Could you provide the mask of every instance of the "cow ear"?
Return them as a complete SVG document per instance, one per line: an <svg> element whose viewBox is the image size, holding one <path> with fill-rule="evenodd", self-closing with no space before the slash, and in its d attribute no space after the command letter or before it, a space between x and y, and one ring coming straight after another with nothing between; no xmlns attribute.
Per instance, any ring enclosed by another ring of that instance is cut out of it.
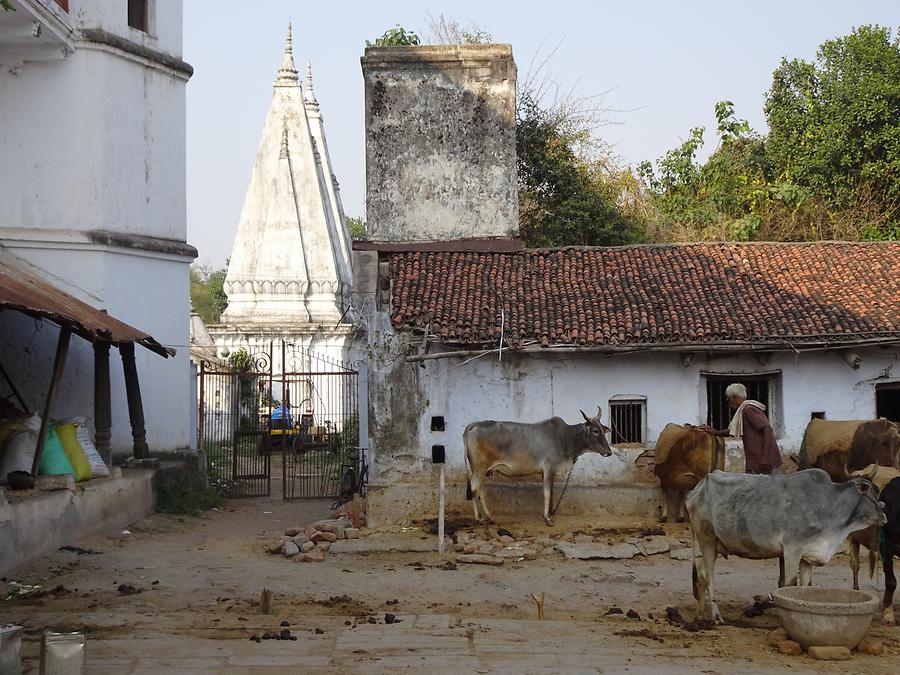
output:
<svg viewBox="0 0 900 675"><path fill-rule="evenodd" d="M590 422L590 418L585 414L583 410L579 410L586 422Z"/></svg>

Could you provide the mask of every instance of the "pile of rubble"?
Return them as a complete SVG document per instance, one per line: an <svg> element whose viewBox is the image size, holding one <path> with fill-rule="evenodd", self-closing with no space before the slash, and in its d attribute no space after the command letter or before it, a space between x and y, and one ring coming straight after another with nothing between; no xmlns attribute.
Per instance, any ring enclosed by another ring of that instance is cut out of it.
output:
<svg viewBox="0 0 900 675"><path fill-rule="evenodd" d="M534 537L525 532L512 532L503 528L488 527L484 530L467 532L461 530L454 533L452 539L457 562L500 565L506 560L523 561L562 554L565 558L586 560L599 559L623 559L667 553L674 559L691 559L692 551L687 540L668 537L661 529L657 528L636 532L634 536L621 539L621 532L584 532L580 531Z"/></svg>
<svg viewBox="0 0 900 675"><path fill-rule="evenodd" d="M280 553L296 562L321 562L325 560L326 554L335 541L346 539L358 539L360 535L360 529L352 526L352 521L346 517L340 517L335 519L328 519L317 521L306 527L294 527L286 529L282 538L269 547L269 553L274 554Z"/></svg>

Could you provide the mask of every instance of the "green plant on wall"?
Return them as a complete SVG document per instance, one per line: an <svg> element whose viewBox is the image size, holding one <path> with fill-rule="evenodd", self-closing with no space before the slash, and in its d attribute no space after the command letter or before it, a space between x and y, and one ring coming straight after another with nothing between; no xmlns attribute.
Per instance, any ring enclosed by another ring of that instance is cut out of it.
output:
<svg viewBox="0 0 900 675"><path fill-rule="evenodd" d="M382 36L376 39L373 43L367 40L365 45L369 47L415 46L420 44L420 39L418 35L412 31L408 31L398 24L393 28L386 30Z"/></svg>

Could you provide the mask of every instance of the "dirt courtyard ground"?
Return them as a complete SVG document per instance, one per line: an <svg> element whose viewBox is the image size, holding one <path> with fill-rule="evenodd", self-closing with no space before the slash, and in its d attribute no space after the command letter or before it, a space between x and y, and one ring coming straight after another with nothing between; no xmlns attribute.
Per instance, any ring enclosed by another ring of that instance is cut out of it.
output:
<svg viewBox="0 0 900 675"><path fill-rule="evenodd" d="M885 641L885 654L879 657L855 654L849 663L821 663L804 656L788 657L775 653L771 633L780 625L772 609L753 619L742 616L753 595L770 591L777 582L777 561L720 560L717 570L718 599L728 625L696 632L666 620L666 607L676 607L686 620L694 617L690 585L690 560L673 560L666 554L615 561L570 561L559 555L489 567L480 565L441 565L435 553L330 554L323 563L299 563L263 550L288 527L329 516L327 503L250 500L229 500L220 510L193 517L156 514L132 527L130 536L103 537L79 543L85 551L64 551L13 571L5 581L38 584L48 592L41 597L0 600L0 622L14 622L26 628L23 650L27 672L37 673L40 629L87 629L87 673L365 673L428 669L449 672L648 672L689 673L823 672L900 673L900 628L885 628L875 621L869 634ZM850 573L845 554L814 574L814 584L849 587ZM656 523L612 523L562 517L556 529L645 526ZM274 591L274 614L262 615L257 602L264 586ZM252 640L252 636L287 628L296 640ZM536 518L514 524L537 537L549 532ZM546 619L539 622L530 593L545 593ZM420 541L429 534L419 531L397 532L397 541ZM688 538L686 525L665 525L667 536ZM640 616L606 615L613 606ZM865 580L864 588L874 589L881 579ZM400 620L386 624L385 614L394 614Z"/></svg>

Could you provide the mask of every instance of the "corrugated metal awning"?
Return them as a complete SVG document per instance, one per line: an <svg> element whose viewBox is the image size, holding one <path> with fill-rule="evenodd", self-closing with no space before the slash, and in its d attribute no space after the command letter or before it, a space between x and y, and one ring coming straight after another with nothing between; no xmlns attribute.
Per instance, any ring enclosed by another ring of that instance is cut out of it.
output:
<svg viewBox="0 0 900 675"><path fill-rule="evenodd" d="M0 247L0 308L17 310L35 317L48 319L62 326L68 327L76 334L90 342L105 341L115 344L137 343L164 357L174 355L174 350L164 347L151 336L93 307L40 278L38 269Z"/></svg>

